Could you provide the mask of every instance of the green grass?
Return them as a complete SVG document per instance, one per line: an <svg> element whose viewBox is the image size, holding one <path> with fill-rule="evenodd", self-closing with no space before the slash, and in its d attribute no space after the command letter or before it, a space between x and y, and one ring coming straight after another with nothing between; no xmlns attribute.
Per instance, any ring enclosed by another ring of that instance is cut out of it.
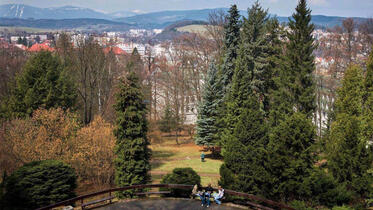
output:
<svg viewBox="0 0 373 210"><path fill-rule="evenodd" d="M164 138L163 142L159 144L154 144L150 146L153 152L152 163L152 177L153 183L159 183L161 179L165 173L171 173L174 168L179 168L190 167L194 169L201 177L202 185L206 185L209 183L216 187L219 179L219 169L222 164L222 160L213 159L207 158L205 162L201 162L200 157L202 147L197 146L192 143L185 143L177 145L175 140L172 138ZM205 153L207 157L210 153ZM181 139L180 142L184 142Z"/></svg>
<svg viewBox="0 0 373 210"><path fill-rule="evenodd" d="M222 163L220 160L215 160L207 159L206 162L202 162L198 159L192 158L194 159L186 160L182 160L168 161L160 165L157 166L159 167L154 167L155 170L160 171L164 171L171 172L174 168L183 167L189 167L196 171L197 173L204 174L211 174L218 175L219 173L219 169Z"/></svg>

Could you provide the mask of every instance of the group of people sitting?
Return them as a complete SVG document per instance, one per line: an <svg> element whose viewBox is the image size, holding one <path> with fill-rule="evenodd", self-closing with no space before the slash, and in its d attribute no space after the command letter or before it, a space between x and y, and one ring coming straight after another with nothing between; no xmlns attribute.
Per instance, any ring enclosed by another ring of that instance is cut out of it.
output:
<svg viewBox="0 0 373 210"><path fill-rule="evenodd" d="M211 186L211 184L208 184L208 185L204 190L201 186L195 185L193 189L192 194L194 196L199 196L201 200L202 204L201 206L203 206L207 204L207 207L209 207L211 203L210 202L210 198L213 197L216 203L219 205L221 204L221 200L224 196L224 190L220 185L218 188L218 193L214 192L214 190Z"/></svg>

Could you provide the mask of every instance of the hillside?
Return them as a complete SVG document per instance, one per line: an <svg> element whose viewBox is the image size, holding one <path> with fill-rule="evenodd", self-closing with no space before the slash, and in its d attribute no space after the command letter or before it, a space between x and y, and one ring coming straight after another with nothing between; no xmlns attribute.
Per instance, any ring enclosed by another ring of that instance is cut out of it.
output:
<svg viewBox="0 0 373 210"><path fill-rule="evenodd" d="M131 26L128 24L122 23L101 19L90 19L86 18L78 19L64 19L60 20L44 19L35 20L31 19L27 19L5 18L0 18L0 26L26 27L38 28L51 29L70 29L93 30L109 30L116 31L114 30L121 31L128 30Z"/></svg>
<svg viewBox="0 0 373 210"><path fill-rule="evenodd" d="M106 19L111 19L112 17L103 13L95 11L91 9L71 6L45 8L34 7L22 4L7 4L0 6L0 17L7 18L19 18L26 19L30 18L37 19L70 19L83 18Z"/></svg>
<svg viewBox="0 0 373 210"><path fill-rule="evenodd" d="M217 10L222 10L227 12L228 8L219 8L217 9L189 10L177 11L166 11L150 13L132 16L131 17L121 18L115 19L118 21L131 24L135 24L142 27L147 28L164 28L169 25L177 22L186 20L203 21L207 21L210 13ZM312 18L312 22L319 27L332 27L341 24L343 20L348 17L329 16L319 15L313 15ZM281 23L286 23L289 21L289 17L286 17L271 15L278 18ZM363 18L354 17L353 19L358 23L367 19ZM247 17L247 11L240 11L241 15Z"/></svg>

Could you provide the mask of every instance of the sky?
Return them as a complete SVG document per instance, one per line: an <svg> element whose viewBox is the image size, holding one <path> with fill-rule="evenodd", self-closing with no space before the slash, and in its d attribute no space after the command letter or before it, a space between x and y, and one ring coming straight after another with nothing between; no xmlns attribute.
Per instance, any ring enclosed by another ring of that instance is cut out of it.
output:
<svg viewBox="0 0 373 210"><path fill-rule="evenodd" d="M90 8L102 12L110 13L120 11L135 11L150 12L168 10L185 10L194 9L217 8L228 7L233 4L237 4L240 10L245 10L255 2L255 0L0 0L0 4L11 4L16 3L29 5L39 7L56 7L69 5ZM308 0L310 8L311 8L314 14L318 14L332 16L359 17L373 17L373 0ZM270 13L280 16L290 16L293 12L298 0L258 0L264 8L268 8Z"/></svg>

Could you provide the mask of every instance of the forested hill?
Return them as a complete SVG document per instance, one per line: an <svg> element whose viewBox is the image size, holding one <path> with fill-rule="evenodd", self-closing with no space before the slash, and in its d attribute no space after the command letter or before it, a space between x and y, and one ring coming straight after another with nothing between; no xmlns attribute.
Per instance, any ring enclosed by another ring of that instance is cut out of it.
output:
<svg viewBox="0 0 373 210"><path fill-rule="evenodd" d="M102 19L78 18L80 19L63 19L59 20L51 19L30 19L8 18L0 18L0 26L28 27L50 29L72 29L91 30L89 31L95 30L104 31L102 30L111 31L124 31L128 30L131 26L129 24Z"/></svg>
<svg viewBox="0 0 373 210"><path fill-rule="evenodd" d="M171 24L181 21L188 20L207 21L210 13L220 10L227 12L228 8L219 8L215 9L192 10L172 11L164 11L137 15L129 17L115 19L118 21L126 23L149 27L159 28L163 28ZM332 27L336 25L340 25L344 19L348 17L329 16L321 15L312 15L312 21L315 25L323 27ZM280 16L276 16L280 22L285 23L289 22L289 17ZM366 20L366 18L352 17L358 23ZM240 11L240 14L247 17L247 11Z"/></svg>

